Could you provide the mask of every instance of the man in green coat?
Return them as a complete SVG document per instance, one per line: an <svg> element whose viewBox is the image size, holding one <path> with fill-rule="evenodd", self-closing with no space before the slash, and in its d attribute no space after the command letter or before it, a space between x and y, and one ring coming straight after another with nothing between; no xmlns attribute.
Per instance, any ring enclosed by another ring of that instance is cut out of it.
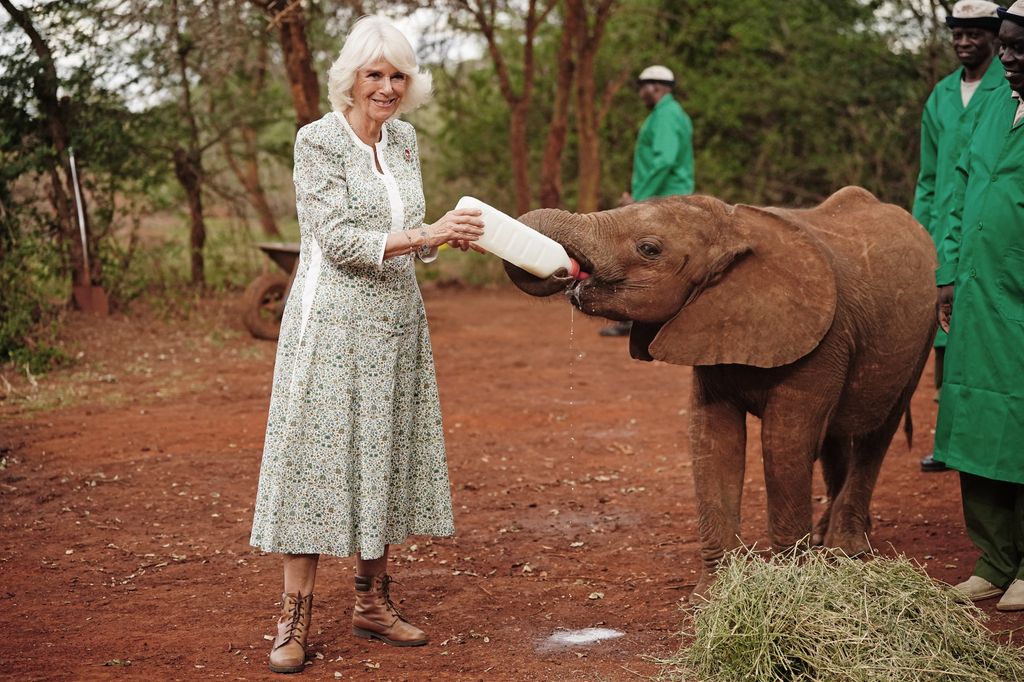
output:
<svg viewBox="0 0 1024 682"><path fill-rule="evenodd" d="M651 112L641 126L634 151L631 191L622 194L620 206L654 197L692 194L694 190L694 161L692 141L693 129L690 118L672 94L675 83L674 73L663 65L652 65L641 71L637 81L639 97ZM600 330L601 336L624 336L630 332L631 322L617 322Z"/></svg>
<svg viewBox="0 0 1024 682"><path fill-rule="evenodd" d="M1024 0L1017 0L1009 10L1001 10L999 59L1010 88L991 91L978 118L971 140L957 165L959 181L948 233L939 247L939 322L949 334L944 381L936 429L935 457L960 473L965 522L969 537L982 553L970 578L955 588L976 601L1002 595L997 610L1024 610L1024 112Z"/></svg>
<svg viewBox="0 0 1024 682"><path fill-rule="evenodd" d="M913 209L914 216L927 229L938 247L946 233L956 181L955 172L956 162L969 140L971 130L987 94L995 89L1006 86L998 59L994 59L1000 20L996 11L999 5L983 0L959 0L946 20L952 35L952 44L961 66L937 83L926 102L922 116L919 172ZM934 374L936 390L941 387L946 336L940 329L936 337ZM930 454L920 461L922 470L927 472L947 470L945 466Z"/></svg>

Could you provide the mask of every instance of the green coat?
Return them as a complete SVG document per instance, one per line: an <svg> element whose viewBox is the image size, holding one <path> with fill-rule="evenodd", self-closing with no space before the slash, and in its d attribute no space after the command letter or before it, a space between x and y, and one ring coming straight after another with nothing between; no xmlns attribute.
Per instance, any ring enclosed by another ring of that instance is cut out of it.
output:
<svg viewBox="0 0 1024 682"><path fill-rule="evenodd" d="M641 127L635 148L631 192L634 201L640 201L651 197L692 194L694 190L694 163L692 143L692 122L678 102L670 95L666 94L656 105Z"/></svg>
<svg viewBox="0 0 1024 682"><path fill-rule="evenodd" d="M912 215L929 231L937 248L948 231L949 216L953 208L952 203L957 181L955 168L959 157L969 141L972 128L984 101L992 90L1006 86L1002 66L997 58L993 58L967 107L963 107L960 85L964 68L960 68L938 82L927 100L922 114L920 150L920 166ZM946 345L946 334L939 329L934 346L941 347Z"/></svg>
<svg viewBox="0 0 1024 682"><path fill-rule="evenodd" d="M1010 127L1018 104L1006 86L988 94L970 142L957 167L959 179L956 204L946 237L939 248L938 285L955 283L953 311L935 439L935 458L958 470L991 479L1024 484L1024 256L1024 121Z"/></svg>

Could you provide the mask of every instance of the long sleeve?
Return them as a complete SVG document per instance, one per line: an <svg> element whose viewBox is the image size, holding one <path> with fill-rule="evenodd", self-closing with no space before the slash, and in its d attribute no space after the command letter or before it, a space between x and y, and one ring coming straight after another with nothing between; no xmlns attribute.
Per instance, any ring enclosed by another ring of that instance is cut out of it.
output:
<svg viewBox="0 0 1024 682"><path fill-rule="evenodd" d="M926 102L922 115L920 138L920 165L912 211L915 218L932 234L936 228L935 201L938 137L939 133L936 112L936 94L934 90Z"/></svg>
<svg viewBox="0 0 1024 682"><path fill-rule="evenodd" d="M327 261L339 267L351 266L380 267L387 234L357 228L348 208L348 186L340 152L312 139L301 129L295 143L293 174L299 223L302 230L313 236Z"/></svg>
<svg viewBox="0 0 1024 682"><path fill-rule="evenodd" d="M970 146L961 155L956 168L955 185L948 232L938 247L938 258L939 266L936 272L936 282L938 286L942 286L954 283L956 278L959 262L960 245L961 241L965 198L970 165Z"/></svg>

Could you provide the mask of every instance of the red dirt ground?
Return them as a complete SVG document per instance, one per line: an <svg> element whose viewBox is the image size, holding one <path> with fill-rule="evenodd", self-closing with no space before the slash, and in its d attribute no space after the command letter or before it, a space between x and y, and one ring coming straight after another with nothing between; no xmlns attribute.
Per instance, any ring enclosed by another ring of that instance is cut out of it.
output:
<svg viewBox="0 0 1024 682"><path fill-rule="evenodd" d="M447 434L458 535L449 539L417 538L391 551L404 613L432 635L423 649L395 649L350 635L352 561L326 557L320 565L307 679L444 680L632 680L658 672L651 658L675 652L685 615L680 609L696 580L696 527L686 434L689 368L631 361L624 340L597 337L600 320L586 319L561 302L535 300L509 288L426 290ZM0 671L14 679L271 679L265 664L280 588L280 559L249 548L248 541L275 347L247 336L230 301L205 301L186 323L153 317L70 318L66 334L80 354L74 367L40 377L36 386L8 371L0 407L0 529ZM918 434L911 452L899 433L881 475L873 506L875 547L915 558L937 579L954 583L968 576L976 555L963 531L956 473L920 474L917 461L930 449L935 407L930 366L912 405ZM753 419L743 525L747 543L766 541L763 480ZM541 645L556 630L611 627L626 635L590 646L552 649ZM1019 642L1024 615L999 614L991 601L982 604L992 629Z"/></svg>

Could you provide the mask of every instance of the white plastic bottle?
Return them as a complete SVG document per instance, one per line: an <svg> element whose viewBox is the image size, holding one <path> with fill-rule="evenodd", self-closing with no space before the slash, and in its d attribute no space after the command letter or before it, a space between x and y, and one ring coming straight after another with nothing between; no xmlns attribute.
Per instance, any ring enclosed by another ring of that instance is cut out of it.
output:
<svg viewBox="0 0 1024 682"><path fill-rule="evenodd" d="M455 209L468 208L481 210L484 223L484 233L476 243L484 249L538 277L547 277L564 268L573 278L581 278L580 265L569 256L560 244L545 235L472 196L463 196L458 202Z"/></svg>

